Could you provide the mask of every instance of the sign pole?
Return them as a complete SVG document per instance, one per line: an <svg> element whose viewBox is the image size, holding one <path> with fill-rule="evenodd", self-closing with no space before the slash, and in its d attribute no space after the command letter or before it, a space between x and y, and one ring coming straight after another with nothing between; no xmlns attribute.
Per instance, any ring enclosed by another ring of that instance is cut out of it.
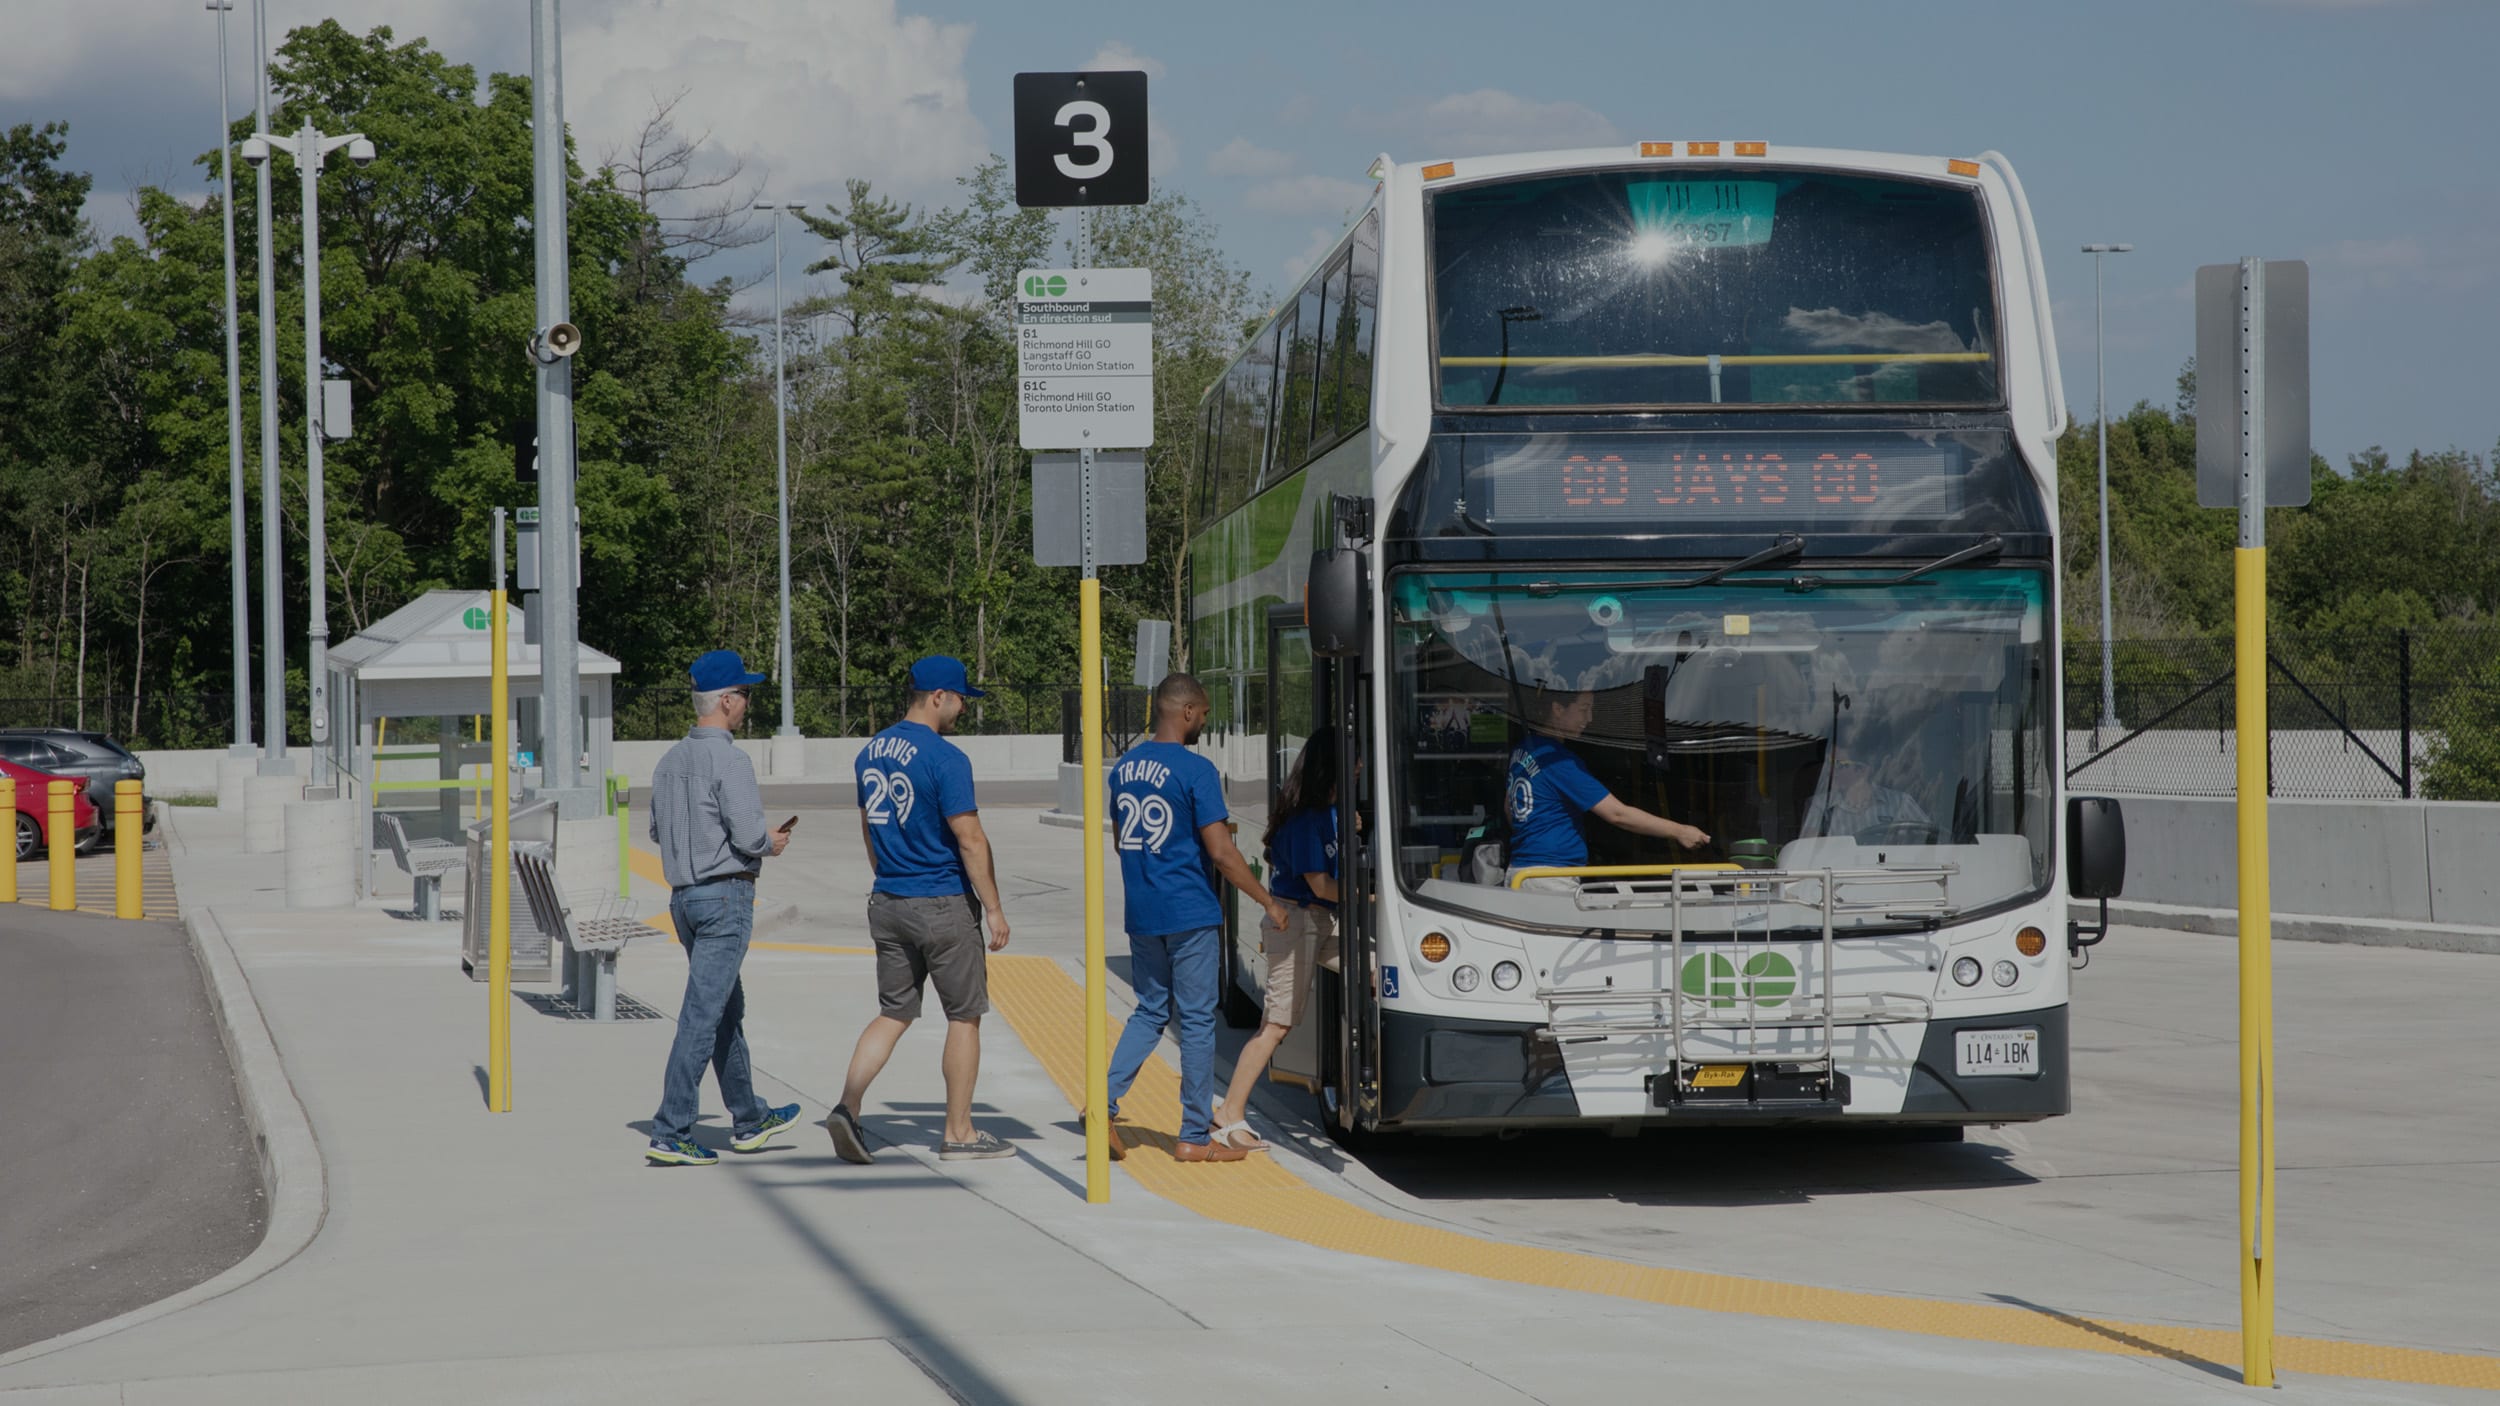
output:
<svg viewBox="0 0 2500 1406"><path fill-rule="evenodd" d="M2238 541L2235 556L2235 669L2241 1049L2239 1222L2240 1230L2244 1384L2261 1387L2273 1385L2275 1175L2269 859L2265 521L2267 500L2265 266L2261 258L2240 260L2237 405L2239 434Z"/></svg>
<svg viewBox="0 0 2500 1406"><path fill-rule="evenodd" d="M504 586L504 509L494 510L493 588L490 594L490 703L492 714L492 753L489 772L491 792L489 914L489 1110L498 1113L511 1112L511 997L509 740L507 735L509 704L507 596Z"/></svg>
<svg viewBox="0 0 2500 1406"><path fill-rule="evenodd" d="M1080 592L1081 750L1086 998L1086 1154L1088 1203L1101 1204L1110 1200L1107 996L1104 871L1102 851L1105 804L1102 749L1104 700L1099 587L1094 517L1094 448L1079 449L1082 550ZM1077 210L1077 268L1090 267L1092 259L1090 210Z"/></svg>

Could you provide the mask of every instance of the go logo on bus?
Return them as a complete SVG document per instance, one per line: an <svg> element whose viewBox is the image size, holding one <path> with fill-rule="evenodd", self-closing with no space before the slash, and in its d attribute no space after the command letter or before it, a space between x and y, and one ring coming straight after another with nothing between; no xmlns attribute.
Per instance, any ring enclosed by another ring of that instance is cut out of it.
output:
<svg viewBox="0 0 2500 1406"><path fill-rule="evenodd" d="M1067 280L1061 275L1031 275L1024 281L1024 295L1032 298L1064 296L1068 290Z"/></svg>
<svg viewBox="0 0 2500 1406"><path fill-rule="evenodd" d="M1727 955L1717 953L1699 954L1685 960L1679 975L1679 987L1684 995L1708 1000L1713 1008L1734 1008L1740 993L1759 1006L1783 1005L1797 990L1796 970L1788 958L1774 952L1758 952L1745 961L1741 970Z"/></svg>

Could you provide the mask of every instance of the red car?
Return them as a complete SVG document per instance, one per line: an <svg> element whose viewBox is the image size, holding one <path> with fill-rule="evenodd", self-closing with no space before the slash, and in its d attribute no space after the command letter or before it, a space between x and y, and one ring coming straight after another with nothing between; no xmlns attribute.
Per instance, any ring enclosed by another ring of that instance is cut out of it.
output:
<svg viewBox="0 0 2500 1406"><path fill-rule="evenodd" d="M16 860L23 861L41 856L48 852L49 782L66 780L75 788L72 797L73 841L81 852L91 847L100 831L98 812L86 795L87 781L83 778L59 777L0 759L0 772L15 781L17 813L15 817Z"/></svg>

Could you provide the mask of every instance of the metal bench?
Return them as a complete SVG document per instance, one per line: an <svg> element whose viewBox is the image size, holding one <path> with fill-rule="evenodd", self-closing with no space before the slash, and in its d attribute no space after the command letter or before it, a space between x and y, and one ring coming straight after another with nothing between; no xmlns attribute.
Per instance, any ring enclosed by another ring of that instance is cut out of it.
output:
<svg viewBox="0 0 2500 1406"><path fill-rule="evenodd" d="M430 922L441 917L440 891L444 875L467 864L464 847L441 841L410 842L400 817L387 811L376 810L373 815L396 865L412 877L416 917Z"/></svg>
<svg viewBox="0 0 2500 1406"><path fill-rule="evenodd" d="M605 1021L616 1019L616 962L627 941L652 935L654 930L621 912L602 912L586 917L578 916L558 888L552 857L524 847L513 858L533 918L541 930L552 933L565 952L564 981L566 999L591 1019ZM598 906L621 905L622 900L608 899Z"/></svg>

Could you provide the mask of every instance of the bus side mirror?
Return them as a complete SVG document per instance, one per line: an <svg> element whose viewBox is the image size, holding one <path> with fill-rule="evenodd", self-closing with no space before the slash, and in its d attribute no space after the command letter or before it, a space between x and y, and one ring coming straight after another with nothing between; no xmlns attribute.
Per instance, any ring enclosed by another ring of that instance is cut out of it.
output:
<svg viewBox="0 0 2500 1406"><path fill-rule="evenodd" d="M1341 658L1360 654L1365 639L1366 565L1362 552L1347 547L1317 551L1312 557L1305 590L1305 618L1311 651L1318 657Z"/></svg>
<svg viewBox="0 0 2500 1406"><path fill-rule="evenodd" d="M2115 798L2075 796L2068 799L2066 835L2070 895L2076 898L2102 900L2122 896L2126 859L2126 844L2121 807Z"/></svg>

